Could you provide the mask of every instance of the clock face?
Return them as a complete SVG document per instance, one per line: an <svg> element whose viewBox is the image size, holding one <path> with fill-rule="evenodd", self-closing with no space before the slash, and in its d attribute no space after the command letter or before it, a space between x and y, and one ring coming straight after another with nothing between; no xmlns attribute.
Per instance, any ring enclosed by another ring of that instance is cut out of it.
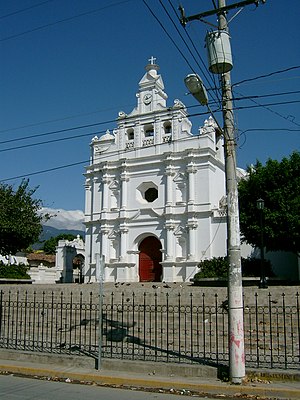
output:
<svg viewBox="0 0 300 400"><path fill-rule="evenodd" d="M147 94L145 94L143 98L143 100L146 105L151 103L152 99L152 95L149 93Z"/></svg>

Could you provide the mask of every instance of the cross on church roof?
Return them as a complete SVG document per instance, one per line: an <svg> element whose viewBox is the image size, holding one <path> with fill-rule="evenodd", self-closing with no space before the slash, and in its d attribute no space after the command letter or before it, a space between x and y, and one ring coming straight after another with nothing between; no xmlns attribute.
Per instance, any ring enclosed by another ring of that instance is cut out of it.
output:
<svg viewBox="0 0 300 400"><path fill-rule="evenodd" d="M156 60L156 58L152 56L151 57L148 61L149 61L151 65L154 65Z"/></svg>

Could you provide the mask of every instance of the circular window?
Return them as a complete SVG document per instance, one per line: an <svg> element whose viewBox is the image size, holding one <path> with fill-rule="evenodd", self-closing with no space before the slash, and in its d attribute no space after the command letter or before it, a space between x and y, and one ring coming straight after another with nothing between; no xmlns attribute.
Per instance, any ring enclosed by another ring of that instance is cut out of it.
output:
<svg viewBox="0 0 300 400"><path fill-rule="evenodd" d="M145 198L148 202L152 202L156 200L158 197L158 190L155 188L150 188L145 191Z"/></svg>

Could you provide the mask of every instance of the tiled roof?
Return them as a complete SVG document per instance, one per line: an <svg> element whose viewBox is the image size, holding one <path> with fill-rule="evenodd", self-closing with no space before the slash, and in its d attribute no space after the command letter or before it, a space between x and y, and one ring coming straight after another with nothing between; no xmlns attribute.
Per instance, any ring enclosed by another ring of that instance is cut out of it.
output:
<svg viewBox="0 0 300 400"><path fill-rule="evenodd" d="M28 256L27 257L28 261L38 261L42 262L45 261L49 263L55 263L55 255L51 254L39 253L31 253L26 255Z"/></svg>

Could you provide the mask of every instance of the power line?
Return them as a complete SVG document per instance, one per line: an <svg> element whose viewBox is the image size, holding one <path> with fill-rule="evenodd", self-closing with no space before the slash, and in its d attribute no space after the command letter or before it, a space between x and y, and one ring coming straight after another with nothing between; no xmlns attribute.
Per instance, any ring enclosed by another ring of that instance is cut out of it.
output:
<svg viewBox="0 0 300 400"><path fill-rule="evenodd" d="M52 0L47 0L40 3L30 6L26 8L21 9L10 13L2 16L0 16L0 19L2 19L18 14L29 10L43 5L47 3L54 1Z"/></svg>
<svg viewBox="0 0 300 400"><path fill-rule="evenodd" d="M300 130L300 129L281 128L250 128L241 132L241 135L247 133L245 132L258 131L284 131L295 132L299 132Z"/></svg>
<svg viewBox="0 0 300 400"><path fill-rule="evenodd" d="M208 78L206 74L206 73L199 64L198 61L194 55L185 39L184 39L182 35L170 14L166 8L163 4L161 0L159 0L160 3L166 13L171 21L177 32L180 36L181 38L197 65L200 70L205 78L206 78L207 82L209 82L209 78L211 79L213 86L214 87L215 87L215 83L210 74L201 56L193 42L191 38L188 34L186 30L184 30L188 37L192 45L194 50L198 56L204 68L208 73ZM173 5L170 0L168 0L169 3L174 13L178 19L179 22L180 20ZM216 97L218 101L218 97L216 96ZM193 72L195 72L194 69Z"/></svg>
<svg viewBox="0 0 300 400"><path fill-rule="evenodd" d="M236 83L233 84L232 87L237 86L246 82L248 82L256 80L267 77L278 74L287 72L295 69L299 69L300 67L300 66L294 66L281 70L275 71L267 74L258 76L256 77L245 79Z"/></svg>
<svg viewBox="0 0 300 400"><path fill-rule="evenodd" d="M251 128L245 130L240 133L239 138L244 137L244 140L242 144L240 146L239 144L239 149L242 149L246 143L247 137L246 133L249 132L257 132L261 131L265 132L270 131L275 132L279 131L298 132L300 131L300 129L281 128Z"/></svg>
<svg viewBox="0 0 300 400"><path fill-rule="evenodd" d="M91 132L84 134L77 135L61 138L48 140L43 142L39 142L28 144L12 147L10 148L0 149L0 153L9 151L22 149L31 147L35 147L41 145L49 144L63 141L72 140L83 137L85 137L97 134L102 134L106 132L106 131L99 132L97 131L95 132Z"/></svg>
<svg viewBox="0 0 300 400"><path fill-rule="evenodd" d="M115 122L117 120L108 120L110 121L98 122L96 123L79 126L72 127L59 130L36 134L25 136L26 137L12 139L1 141L0 144L2 144L24 140L40 137L53 135L81 129L93 127L99 125L101 125Z"/></svg>
<svg viewBox="0 0 300 400"><path fill-rule="evenodd" d="M4 179L1 179L0 182L3 182L23 178L54 171L63 169L84 164L90 162L90 160L85 160L77 162L66 164L51 168L37 171ZM245 130L240 134L243 135L247 132L254 131L283 131L296 132L300 131L300 129L278 128L253 128ZM107 155L107 159L114 156L119 153L119 150L116 150ZM201 135L193 135L195 136L179 139L179 141L187 141ZM137 148L132 149L126 149L126 155L137 150ZM166 143L161 143L156 146L164 145ZM195 114L191 116L199 115ZM145 147L141 147L140 149ZM91 166L93 165L88 165Z"/></svg>
<svg viewBox="0 0 300 400"><path fill-rule="evenodd" d="M8 40L12 39L40 30L44 29L48 27L56 25L61 23L70 21L78 18L105 10L105 9L120 5L128 2L133 0L123 0L112 4L82 13L60 20L40 26L29 30L25 31L0 39L0 42L8 41Z"/></svg>
<svg viewBox="0 0 300 400"><path fill-rule="evenodd" d="M100 131L93 132L56 139L48 140L47 141L28 144L12 147L10 148L0 149L0 152L3 152L15 150L43 145L58 142L75 139L101 133L105 133L107 130L99 132ZM18 140L23 140L36 137L40 137L54 134L61 133L73 130L82 129L88 127L110 123L115 122L115 120L110 120L112 121L108 121L92 124L86 125L78 127L69 128L57 131L52 132L48 132L17 139L11 139L6 141L0 142L2 144L10 142L14 142ZM265 104L258 104L251 106L245 106L233 107L233 110L239 110L256 108L261 107L273 106L289 104L296 103L300 103L300 99L295 101L290 101L273 103ZM191 118L192 117L210 114L210 110L205 112L197 113L187 115ZM198 105L193 105L188 108L200 107ZM212 112L216 113L220 110L217 109Z"/></svg>
<svg viewBox="0 0 300 400"><path fill-rule="evenodd" d="M81 161L74 163L72 163L46 169L33 172L8 178L2 179L0 181L1 182L23 178L31 176L40 174L71 167L79 165L90 162L90 160L83 160L85 161ZM106 160L118 154L120 150L118 149L114 151L107 154L107 158ZM185 137L178 140L179 141L188 141L198 136L194 136L192 137ZM126 150L126 154L134 153L137 149L138 148L134 148L132 149L128 149ZM165 143L161 143L156 145L157 146L161 146L167 144ZM146 148L144 147L140 147L139 149Z"/></svg>
<svg viewBox="0 0 300 400"><path fill-rule="evenodd" d="M26 136L19 138L15 138L2 141L0 141L0 144L2 144L19 141L24 140L51 135L67 132L74 130L77 130L92 127L94 126L108 124L113 123L118 121L118 119L112 119L114 120L109 120L98 122L92 124L88 124L79 126L74 126L72 127L59 130L45 132ZM195 105L188 106L184 106L176 109L179 109L177 110L183 109L187 109L192 108L199 107L199 103ZM156 110L155 115L166 112L165 108L164 110ZM204 112L203 115L207 114L209 112ZM1 131L0 133L4 133L7 131ZM168 111L172 110L169 106Z"/></svg>
<svg viewBox="0 0 300 400"><path fill-rule="evenodd" d="M280 113L276 111L275 111L267 106L268 105L263 105L254 100L254 98L252 97L250 97L249 100L258 105L264 108L270 112L288 121L297 126L300 126L300 124L299 124L289 117L291 117L291 115L287 116L285 116ZM285 93L281 93L284 94L289 94L292 92L287 92ZM238 94L242 95L241 93ZM278 95L280 95L279 93ZM267 97L266 95L265 97ZM295 118L294 116L293 118Z"/></svg>
<svg viewBox="0 0 300 400"><path fill-rule="evenodd" d="M70 119L75 119L80 117L87 116L95 114L97 114L109 111L118 109L120 108L112 107L110 108L102 109L97 111L93 111L85 113L79 113L75 115L72 115L66 116L62 118L57 118L49 120L28 124L16 127L0 130L0 133L4 133L22 129L27 128L33 127L46 124L63 121ZM135 105L131 104L130 105L126 105L126 107L132 106L133 107Z"/></svg>
<svg viewBox="0 0 300 400"><path fill-rule="evenodd" d="M261 98L270 97L281 96L285 95L298 94L300 93L300 91L291 91L289 92L284 92L267 94L259 95L253 95L245 96L241 94L239 94L243 97L234 97L231 99L235 101L244 100L249 100Z"/></svg>
<svg viewBox="0 0 300 400"><path fill-rule="evenodd" d="M292 100L294 101L289 101L273 103L265 104L259 104L251 106L242 106L232 108L235 110L246 109L248 109L261 107L272 106L284 105L291 104L300 103L300 100Z"/></svg>
<svg viewBox="0 0 300 400"><path fill-rule="evenodd" d="M3 152L11 151L16 150L27 148L34 147L41 145L49 144L59 142L76 139L89 136L101 134L107 132L107 128L106 130L100 131L90 132L83 134L66 137L39 142L17 146L12 147L10 148L0 149L0 153ZM208 111L200 113L190 114L189 113L189 117L204 115L211 113ZM52 134L58 132L55 132L51 133L47 133L35 135L31 136L33 137L42 136ZM24 138L20 138L16 140L25 140ZM17 141L15 140L9 140L8 142ZM81 127L76 128L81 130ZM67 129L71 131L72 128ZM112 122L116 122L114 121L109 121ZM1 143L6 143L4 142L0 142ZM104 124L105 122L101 123ZM180 118L182 117L177 117Z"/></svg>
<svg viewBox="0 0 300 400"><path fill-rule="evenodd" d="M0 141L0 144L2 144L39 137L65 132L73 130L81 129L95 126L100 125L112 123L117 121L117 118L112 120L108 120L91 124L84 125L58 130L42 133L30 135L23 137ZM3 130L0 130L0 134L13 131L45 124L62 121L69 119L76 118L80 116L84 116L94 114L101 112L107 111L107 109L103 110L92 112L79 114L58 119L48 120L16 127ZM249 100L266 97L272 97L284 95L298 94L300 91L292 91L288 92L283 92L270 94L254 95L244 96L243 94L236 92L242 97L234 97L230 100L238 101L245 100ZM190 109L195 107L199 107L199 104L194 104L196 105L185 106L185 108ZM214 101L210 104L219 104L219 102ZM272 112L274 110L268 110Z"/></svg>
<svg viewBox="0 0 300 400"><path fill-rule="evenodd" d="M142 0L144 4L147 8L151 14L156 20L159 24L165 33L171 41L181 55L184 59L185 61L191 69L192 71L194 70L190 63L183 53L174 40L171 36L167 31L161 22L152 10L145 0Z"/></svg>
<svg viewBox="0 0 300 400"><path fill-rule="evenodd" d="M89 162L89 160L83 160L85 161L80 161L75 163L67 164L64 165L51 168L33 172L13 177L0 180L0 182L4 182L6 181L18 179L45 173L67 168L79 165L84 164Z"/></svg>

